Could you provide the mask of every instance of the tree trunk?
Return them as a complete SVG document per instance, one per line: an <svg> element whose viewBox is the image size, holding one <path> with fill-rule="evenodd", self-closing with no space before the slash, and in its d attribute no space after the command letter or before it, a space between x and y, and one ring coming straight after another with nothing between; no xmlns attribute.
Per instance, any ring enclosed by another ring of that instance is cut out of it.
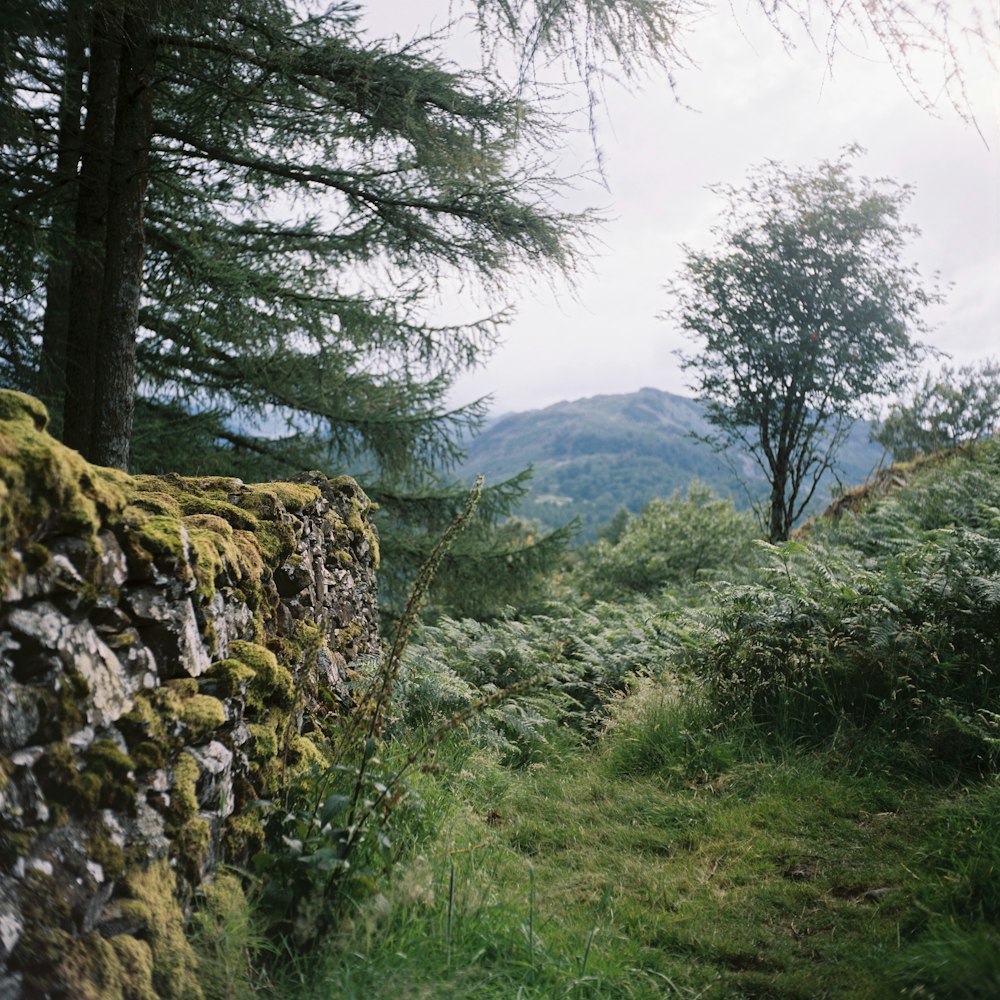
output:
<svg viewBox="0 0 1000 1000"><path fill-rule="evenodd" d="M82 140L72 271L66 332L67 341L63 439L67 445L87 454L90 448L93 426L102 291L105 267L109 182L119 84L122 37L121 12L110 5L98 4L94 8L89 78L86 98L87 114Z"/></svg>
<svg viewBox="0 0 1000 1000"><path fill-rule="evenodd" d="M153 72L155 67L155 51L151 33L152 8L135 12L134 5L124 19L120 82L109 188L109 205L98 347L94 421L88 458L98 464L127 468L135 404L135 353L145 245L144 232L144 206L152 125Z"/></svg>
<svg viewBox="0 0 1000 1000"><path fill-rule="evenodd" d="M785 497L788 473L788 462L787 457L779 456L772 470L772 485L770 505L770 512L769 541L773 543L787 540L789 532L789 517Z"/></svg>
<svg viewBox="0 0 1000 1000"><path fill-rule="evenodd" d="M83 103L83 79L87 66L86 50L87 36L87 6L84 0L69 0L66 17L64 77L59 109L58 147L54 184L54 203L52 215L52 237L46 281L46 301L43 325L38 394L50 410L52 434L60 435L63 424L62 411L66 387L66 360L70 310L73 261L73 233L77 208L77 170L79 165Z"/></svg>

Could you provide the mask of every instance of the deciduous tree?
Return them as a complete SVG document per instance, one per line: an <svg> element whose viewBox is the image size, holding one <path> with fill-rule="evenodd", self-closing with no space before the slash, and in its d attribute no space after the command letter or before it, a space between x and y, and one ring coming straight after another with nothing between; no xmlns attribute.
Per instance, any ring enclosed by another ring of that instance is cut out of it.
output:
<svg viewBox="0 0 1000 1000"><path fill-rule="evenodd" d="M719 451L738 442L747 448L769 482L768 528L771 541L784 540L812 497L823 472L835 468L838 447L866 405L899 389L922 348L914 336L922 330L921 309L939 296L902 257L907 241L917 231L900 218L911 189L893 182L852 176L855 148L813 170L768 163L752 171L745 187L718 186L727 206L723 223L713 230L716 246L706 251L685 247L685 267L669 286L675 305L671 315L696 345L695 351L680 354L694 391L708 406L708 419L715 429L708 439Z"/></svg>
<svg viewBox="0 0 1000 1000"><path fill-rule="evenodd" d="M959 446L1000 432L1000 364L994 360L988 359L980 363L955 368L944 364L937 373L927 373L905 398L892 404L887 415L878 425L873 436L898 461L908 461L916 455Z"/></svg>

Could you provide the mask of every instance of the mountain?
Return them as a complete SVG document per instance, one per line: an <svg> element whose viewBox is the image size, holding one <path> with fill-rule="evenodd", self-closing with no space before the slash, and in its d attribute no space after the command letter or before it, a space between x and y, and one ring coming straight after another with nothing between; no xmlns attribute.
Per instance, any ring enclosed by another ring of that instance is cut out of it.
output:
<svg viewBox="0 0 1000 1000"><path fill-rule="evenodd" d="M531 465L535 469L530 492L518 513L550 529L579 516L582 523L581 539L588 540L622 507L637 513L650 499L684 488L696 477L743 509L751 505L751 497L726 460L689 434L709 431L703 406L695 400L652 388L644 388L635 393L600 396L561 402L540 410L512 413L493 419L471 443L461 470L463 476L484 473L490 482L505 478ZM840 454L841 479L847 486L863 481L879 463L881 448L868 442L868 424L858 422ZM766 494L767 486L763 475L747 453L734 453L728 457L746 479L753 499ZM837 480L829 474L819 486L813 505L818 510L827 504Z"/></svg>

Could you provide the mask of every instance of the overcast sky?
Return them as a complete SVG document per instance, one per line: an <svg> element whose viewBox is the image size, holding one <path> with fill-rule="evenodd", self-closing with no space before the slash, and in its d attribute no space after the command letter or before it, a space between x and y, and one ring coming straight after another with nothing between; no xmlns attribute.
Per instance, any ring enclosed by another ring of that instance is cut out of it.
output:
<svg viewBox="0 0 1000 1000"><path fill-rule="evenodd" d="M699 22L688 36L687 48L697 66L677 73L679 103L664 79L652 78L637 93L610 86L601 112L598 139L605 158L606 189L597 184L581 185L566 206L602 208L608 221L596 231L597 245L575 288L534 283L526 275L507 290L518 311L491 360L456 385L455 403L491 393L495 413L538 408L561 400L652 387L688 394L672 351L686 342L669 323L656 317L668 303L662 284L680 268L680 243L705 246L722 204L705 186L715 182L742 183L749 167L770 159L803 166L834 158L846 144L858 143L867 150L855 169L869 176L888 176L916 188L905 219L919 226L923 235L912 243L912 258L928 279L938 272L948 300L927 315L936 327L926 340L950 353L957 364L1000 352L1000 79L983 57L969 62L969 95L979 130L961 121L944 100L936 117L914 104L876 44L852 39L852 51L840 51L831 67L804 34L790 53L754 6L733 1ZM401 34L444 23L448 0L372 0L367 18L378 35ZM589 138L580 135L563 156L568 169L583 169L594 156ZM436 312L441 319L462 318L468 297L446 296Z"/></svg>

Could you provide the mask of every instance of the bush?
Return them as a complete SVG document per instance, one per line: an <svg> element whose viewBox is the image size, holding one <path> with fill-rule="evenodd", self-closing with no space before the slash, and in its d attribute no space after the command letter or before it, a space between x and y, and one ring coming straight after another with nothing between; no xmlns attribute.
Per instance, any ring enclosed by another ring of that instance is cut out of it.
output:
<svg viewBox="0 0 1000 1000"><path fill-rule="evenodd" d="M878 729L902 750L918 748L930 763L968 772L993 770L1000 757L1000 625L1000 481L994 449L964 467L945 467L917 488L885 501L861 518L815 533L810 543L761 544L764 562L759 581L722 588L714 605L690 616L681 661L708 679L714 701L729 716L776 729L792 739Z"/></svg>
<svg viewBox="0 0 1000 1000"><path fill-rule="evenodd" d="M761 533L752 514L736 512L731 500L716 498L709 488L693 481L685 495L677 491L671 497L651 500L641 514L614 525L617 540L601 539L586 551L575 584L582 591L596 598L612 599L635 594L651 595L664 588L685 588L697 582L726 577L753 557L752 540Z"/></svg>

